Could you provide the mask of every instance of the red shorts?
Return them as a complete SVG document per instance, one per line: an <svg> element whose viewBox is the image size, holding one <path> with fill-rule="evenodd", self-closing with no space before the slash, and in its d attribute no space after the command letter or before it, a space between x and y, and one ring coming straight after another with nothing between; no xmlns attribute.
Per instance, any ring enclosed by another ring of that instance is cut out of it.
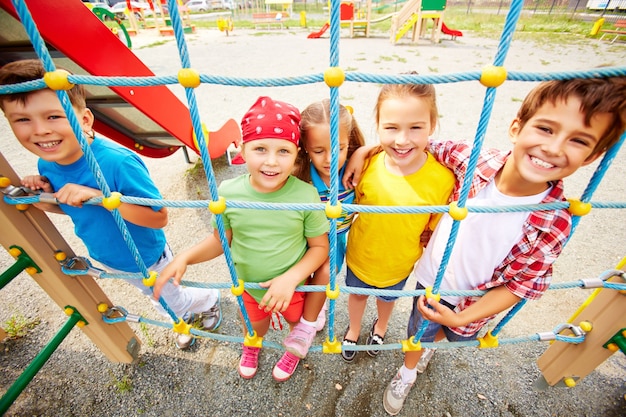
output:
<svg viewBox="0 0 626 417"><path fill-rule="evenodd" d="M287 322L298 323L303 313L305 296L305 292L295 292L287 309L281 313ZM259 309L259 303L250 295L244 291L242 295L246 311L251 322L256 322L261 321L268 317L273 313L266 313L263 309Z"/></svg>

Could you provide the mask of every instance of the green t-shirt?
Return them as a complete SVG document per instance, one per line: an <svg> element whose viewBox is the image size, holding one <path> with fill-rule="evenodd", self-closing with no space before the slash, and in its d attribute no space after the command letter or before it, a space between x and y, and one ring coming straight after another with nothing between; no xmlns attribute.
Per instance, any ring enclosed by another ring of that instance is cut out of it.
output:
<svg viewBox="0 0 626 417"><path fill-rule="evenodd" d="M245 282L265 282L282 274L298 262L308 249L307 238L317 237L329 231L329 223L323 211L287 210L269 210L234 208L227 208L223 214L224 225L226 230L232 229L231 251L233 260L238 277ZM227 200L272 203L320 203L318 192L313 186L291 176L280 190L270 193L259 193L250 186L249 173L235 178L223 181L219 187L218 193ZM258 301L263 297L265 290L247 289L246 291ZM212 223L215 228L217 220L213 217Z"/></svg>

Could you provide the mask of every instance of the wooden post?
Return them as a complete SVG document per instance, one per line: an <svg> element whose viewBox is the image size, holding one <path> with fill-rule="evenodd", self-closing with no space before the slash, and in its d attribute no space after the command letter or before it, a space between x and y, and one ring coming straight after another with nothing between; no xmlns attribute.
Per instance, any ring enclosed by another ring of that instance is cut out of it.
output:
<svg viewBox="0 0 626 417"><path fill-rule="evenodd" d="M61 271L61 267L54 255L60 250L70 257L76 256L56 228L44 213L31 206L25 211L20 211L14 206L0 201L0 222L2 229L0 236L0 244L8 251L11 246L18 246L24 250L42 271L31 276L60 308L59 314L64 314L63 309L69 305L75 308L89 324L81 329L103 353L113 362L130 363L137 358L141 343L127 322L108 324L103 322L101 314L97 309L98 303L104 303L111 308L112 304L92 276L68 276ZM19 185L19 178L2 154L0 152L0 175L9 178L14 186ZM14 279L29 279L22 274Z"/></svg>
<svg viewBox="0 0 626 417"><path fill-rule="evenodd" d="M577 380L583 378L615 352L603 346L620 331L626 327L626 293L606 288L599 290L592 301L573 319L572 324L579 326L581 322L590 322L593 328L586 333L584 342L579 345L555 341L538 360L537 363L548 385L552 386L561 383L567 386L574 386ZM625 282L620 276L614 276L607 281L612 282Z"/></svg>

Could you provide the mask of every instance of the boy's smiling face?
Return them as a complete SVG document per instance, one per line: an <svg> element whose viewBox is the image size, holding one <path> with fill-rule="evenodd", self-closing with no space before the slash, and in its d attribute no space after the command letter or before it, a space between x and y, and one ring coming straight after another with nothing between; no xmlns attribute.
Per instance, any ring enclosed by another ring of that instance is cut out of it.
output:
<svg viewBox="0 0 626 417"><path fill-rule="evenodd" d="M279 190L284 186L292 172L295 164L298 148L295 144L288 140L269 138L271 139L260 139L244 143L242 149L242 154L246 162L247 168L250 174L250 184L258 193L271 193Z"/></svg>
<svg viewBox="0 0 626 417"><path fill-rule="evenodd" d="M46 89L34 92L28 96L25 103L18 101L4 101L4 113L17 139L26 149L45 160L67 165L77 161L83 153L79 143L75 136L62 105L54 91ZM93 114L87 108L81 111L74 109L77 117L84 130L91 130L93 122Z"/></svg>
<svg viewBox="0 0 626 417"><path fill-rule="evenodd" d="M584 115L580 110L581 101L577 98L572 97L565 101L558 101L554 104L548 101L522 126L517 118L508 129L513 145L512 153L499 177L497 184L501 192L515 196L534 195L546 190L550 181L562 179L572 174L581 167L592 163L599 155L591 156L596 145L607 131L611 122L611 114L599 113L593 116L588 127L585 123Z"/></svg>

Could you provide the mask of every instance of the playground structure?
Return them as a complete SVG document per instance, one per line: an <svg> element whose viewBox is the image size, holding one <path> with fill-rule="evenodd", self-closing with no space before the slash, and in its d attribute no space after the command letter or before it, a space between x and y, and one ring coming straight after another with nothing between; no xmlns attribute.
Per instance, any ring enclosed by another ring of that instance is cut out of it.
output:
<svg viewBox="0 0 626 417"><path fill-rule="evenodd" d="M424 36L426 29L426 21L431 18L434 22L431 32L431 42L435 43L439 43L443 25L444 14L446 5L446 0L408 0L402 8L392 19L392 23L390 33L390 40L394 45L411 30L411 41L416 42L422 36Z"/></svg>
<svg viewBox="0 0 626 417"><path fill-rule="evenodd" d="M181 149L184 153L189 148L198 153L198 148L193 139L193 129L189 110L165 85L143 86L139 83L135 86L113 86L106 88L95 86L87 86L87 104L95 116L94 130L143 155L151 157L165 157ZM95 14L79 2L72 0L60 0L53 5L47 2L31 6L29 10L38 24L39 31L56 53L56 64L76 74L87 74L112 77L126 76L141 77L150 77L155 75L105 25L101 24ZM0 24L12 37L6 38L0 32L0 65L8 61L10 52L11 59L37 58L36 54L9 0L0 0ZM204 130L211 138L210 151L213 159L223 156L231 145L238 146L241 139L238 123L231 119L215 132ZM60 19L46 19L45 16L53 16L61 6L66 14L73 17L74 24L68 26ZM98 48L92 48L92 38L84 36L85 32L100 40ZM20 46L18 53L15 49L16 45Z"/></svg>
<svg viewBox="0 0 626 417"><path fill-rule="evenodd" d="M5 203L0 205L2 215L0 219L3 225L10 224L13 228L3 230L1 243L16 257L16 270L28 269L35 279L44 278L44 274L49 274L41 285L48 292L58 305L67 308L72 320L67 322L72 325L82 322L87 324L82 328L93 340L98 347L105 344L114 352L107 355L112 360L123 362L131 361L139 343L134 335L124 333L116 340L108 333L114 328L127 331L129 316L111 314L112 305L105 295L95 289L83 289L65 284L58 285L57 280L65 280L88 285L94 280L86 274L81 274L81 280L70 280L59 264L74 256L70 248L61 240L54 238L56 230L49 230L43 214L23 206L38 200L38 196L22 198L18 195L5 197ZM603 288L597 297L599 306L610 305L609 314L602 315L595 303L590 303L578 316L586 322L590 322L592 326L579 322L563 328L564 332L570 331L573 333L546 332L534 340L557 340L552 346L587 346L593 342L593 350L599 350L599 344L603 344L603 355L624 348L623 335L626 326L624 310L625 304L622 291L626 291L622 262L607 279L599 279L583 283L585 288ZM209 208L216 214L220 213L222 203L216 193L214 178L210 169L210 160L213 156L208 145L200 139L197 147L206 167L212 194ZM331 273L331 283L327 289L327 293L331 301L329 329L329 337L321 349L326 353L339 353L341 348L333 334L333 304L340 291L335 288L335 273ZM572 386L594 368L586 369L563 368L555 371L545 380L551 385L562 383ZM338 106L338 89L341 83L337 83L338 62L331 62L331 69L323 75L329 85L332 105ZM0 160L0 169L4 179L0 183L0 188L10 192L14 184L19 184L19 179L5 160ZM569 205L573 213L579 216L585 214L584 206L589 205L593 189L583 195L580 202L563 203ZM477 342L482 347L494 347L498 345L497 330L486 338ZM606 68L593 73L602 76L618 73L625 76L626 68ZM580 349L574 349L574 354L566 358L569 365L589 359L580 355ZM336 15L338 11L334 9L330 14L335 14L335 20L331 19L331 39L337 40L339 28L336 22ZM616 146L610 150L605 159L606 163L599 168L600 176L620 147ZM180 82L185 86L189 96L193 97L194 76ZM97 81L99 77L87 78L73 75L70 79L74 82L80 81L88 85ZM337 119L332 122L332 133L333 149L338 148L336 135ZM421 349L420 345L413 346L411 338L402 343L402 349ZM194 130L202 137L198 118L193 118ZM10 405L8 400L15 395L16 390L11 390L11 395L2 397L3 405ZM336 204L336 187L333 186L330 205ZM486 85L488 98L498 85ZM212 337L204 332L187 329L190 333L202 336ZM498 54L495 64L499 68L503 63L503 56ZM233 293L244 288L233 281ZM99 343L96 338L110 336L106 342ZM151 77L154 83L164 83L163 79ZM124 81L126 85L134 86L132 78ZM174 19L174 27L180 28L181 21ZM35 9L30 10L36 21L38 15ZM589 337L590 334L599 335L596 341ZM611 294L611 300L604 300L605 294ZM40 27L41 34L52 36ZM384 347L400 348L396 345L390 344ZM438 82L447 82L445 77L441 77ZM183 60L183 67L188 68L188 63ZM369 82L379 82L378 79L368 79ZM4 28L5 17L0 15ZM143 114L151 108L147 105L147 110L140 110ZM1 4L4 9L7 3L3 0ZM92 297L86 297L86 292L91 292ZM191 106L191 113L198 110ZM346 81L355 81L349 77L346 77ZM332 214L328 212L332 225ZM603 205L594 203L595 208ZM417 77L413 80L419 81L423 79ZM133 146L135 150L140 151L139 147ZM391 82L399 82L395 77ZM115 323L114 327L105 323ZM425 343L423 347L433 347ZM532 79L540 79L541 76L536 76ZM252 343L261 342L252 339ZM294 84L300 80L293 79ZM551 363L557 362L549 358ZM335 164L337 155L334 155ZM81 298L76 300L70 297ZM177 36L182 32L177 31Z"/></svg>
<svg viewBox="0 0 626 417"><path fill-rule="evenodd" d="M430 37L432 42L439 43L441 33L450 35L453 40L464 35L461 31L450 29L443 22L446 0L407 0L400 10L377 18L372 20L372 0L367 0L364 7L359 8L356 4L360 5L364 2L352 1L341 1L340 6L340 27L349 29L350 37L354 37L356 33L363 33L364 37L369 37L371 24L391 19L390 39L393 44L397 42L412 29L411 41L415 42L425 35L428 21L432 19L433 23ZM321 38L331 25L327 22L320 30L309 34L307 38ZM376 10L386 10L389 5L376 6Z"/></svg>

